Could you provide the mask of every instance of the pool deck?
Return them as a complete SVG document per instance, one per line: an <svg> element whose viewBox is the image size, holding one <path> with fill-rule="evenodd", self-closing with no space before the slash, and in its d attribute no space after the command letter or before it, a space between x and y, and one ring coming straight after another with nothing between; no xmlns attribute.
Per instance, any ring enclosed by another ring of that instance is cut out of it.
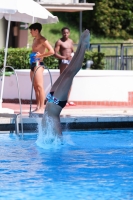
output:
<svg viewBox="0 0 133 200"><path fill-rule="evenodd" d="M77 105L75 106L67 106L62 110L61 115L78 116L88 116L97 114L99 115L106 114L115 115L115 114L127 116L128 114L129 116L133 115L133 107L129 106L109 106L91 105ZM5 108L13 109L15 114L20 112L20 107L18 103L2 103L2 107ZM30 109L30 105L28 104L22 104L22 115L24 116L28 116L29 114ZM34 103L32 106L32 110L33 110L37 107L36 106Z"/></svg>
<svg viewBox="0 0 133 200"><path fill-rule="evenodd" d="M83 105L78 105L74 106L67 106L62 110L61 115L61 119L62 127L66 128L66 124L68 129L95 129L122 128L133 128L133 108L128 106L118 106L120 107L112 106L101 106L97 105L93 106ZM24 125L24 129L26 129L26 131L36 129L36 124L40 121L41 121L43 114L39 114L39 115L35 113L30 116L29 117L30 105L28 104L22 104L22 117ZM3 103L1 108L6 108L13 109L15 114L21 113L20 112L20 108L19 104L15 103ZM7 121L3 118L4 119L0 118L2 119L0 123L0 132L1 130L5 131L7 129L8 125ZM36 106L37 105L32 104L32 110L34 110ZM32 127L29 126L29 124L32 124Z"/></svg>

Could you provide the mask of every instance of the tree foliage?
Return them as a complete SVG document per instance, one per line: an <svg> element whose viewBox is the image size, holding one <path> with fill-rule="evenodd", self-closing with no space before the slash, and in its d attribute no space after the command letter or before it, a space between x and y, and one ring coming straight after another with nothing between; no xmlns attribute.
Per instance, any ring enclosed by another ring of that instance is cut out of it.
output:
<svg viewBox="0 0 133 200"><path fill-rule="evenodd" d="M83 30L87 28L92 32L97 35L100 35L115 38L125 38L123 39L133 38L133 0L88 0L85 2L90 3L95 3L94 10L84 11L82 13L82 24ZM62 19L70 21L72 23L77 26L78 29L79 25L79 14L78 12L76 13L68 13L62 14Z"/></svg>
<svg viewBox="0 0 133 200"><path fill-rule="evenodd" d="M131 37L133 32L133 4L132 0L125 0L127 1L121 0L104 0L98 1L100 0L95 0L94 17L92 21L93 21L93 25L91 22L91 26L93 30L93 31L99 34L104 34L105 36L114 37L114 38L119 37L126 38L124 39Z"/></svg>
<svg viewBox="0 0 133 200"><path fill-rule="evenodd" d="M119 37L126 39L133 37L133 2L130 0L105 0L87 0L87 2L92 3L92 2L95 3L93 14L90 12L88 12L88 16L91 30L95 33L104 35L105 36L117 38ZM86 20L83 20L83 25L85 26L88 24Z"/></svg>

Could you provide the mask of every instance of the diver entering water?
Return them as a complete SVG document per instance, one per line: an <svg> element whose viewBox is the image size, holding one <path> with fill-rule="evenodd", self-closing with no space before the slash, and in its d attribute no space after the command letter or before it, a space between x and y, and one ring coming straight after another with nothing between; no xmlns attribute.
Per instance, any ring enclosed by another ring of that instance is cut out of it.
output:
<svg viewBox="0 0 133 200"><path fill-rule="evenodd" d="M53 85L50 92L47 96L47 101L44 113L42 120L42 130L43 134L49 134L48 130L49 124L49 119L52 123L50 124L51 128L52 134L60 138L62 138L62 133L60 119L60 114L64 106L66 105L70 88L74 77L78 72L81 68L84 57L85 50L88 49L90 35L88 30L85 30L82 34L75 54L69 65L63 72L56 81Z"/></svg>

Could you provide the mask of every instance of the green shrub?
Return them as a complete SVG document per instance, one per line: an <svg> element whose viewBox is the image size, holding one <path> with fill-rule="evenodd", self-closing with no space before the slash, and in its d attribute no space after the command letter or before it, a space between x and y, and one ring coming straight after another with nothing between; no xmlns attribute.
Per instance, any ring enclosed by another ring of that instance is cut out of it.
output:
<svg viewBox="0 0 133 200"><path fill-rule="evenodd" d="M100 69L101 70L105 68L104 63L104 53L98 52L100 53L91 51L86 51L85 54L83 64L83 69L87 68L86 67L86 63L88 60L92 60L93 62L92 66L91 64L91 69Z"/></svg>
<svg viewBox="0 0 133 200"><path fill-rule="evenodd" d="M91 31L92 29L94 33L103 35L104 36L114 38L120 38L127 39L132 38L133 26L133 2L130 0L110 0L112 1L106 0L92 0L91 2L95 3L93 14L93 16L91 16L91 12L88 12L88 19L90 20L85 23L91 24Z"/></svg>
<svg viewBox="0 0 133 200"><path fill-rule="evenodd" d="M21 48L9 48L8 51L7 55L7 59L6 66L11 66L15 69L30 69L30 60L29 56L31 52L31 49ZM104 69L104 64L103 62L104 54L102 53L87 51L86 50L82 67L84 69L86 66L86 62L89 60L93 60L94 64L90 67L93 69ZM51 57L44 58L44 62L46 66L50 69L58 69L59 62L58 61L54 56L49 56ZM4 67L3 66L4 60L4 49L3 49L1 50L0 51L0 68ZM11 71L10 68L7 68L7 71Z"/></svg>
<svg viewBox="0 0 133 200"><path fill-rule="evenodd" d="M44 58L45 67L46 66L50 69L58 69L58 64L59 66L58 58L57 60L54 56L50 56L46 58Z"/></svg>
<svg viewBox="0 0 133 200"><path fill-rule="evenodd" d="M31 53L31 49L21 48L9 48L7 53L7 57L6 66L11 66L15 69L28 69L30 68L29 59L29 54ZM4 49L3 49L1 50L0 51L0 68L4 67L3 66L4 60ZM11 69L7 69L8 71Z"/></svg>

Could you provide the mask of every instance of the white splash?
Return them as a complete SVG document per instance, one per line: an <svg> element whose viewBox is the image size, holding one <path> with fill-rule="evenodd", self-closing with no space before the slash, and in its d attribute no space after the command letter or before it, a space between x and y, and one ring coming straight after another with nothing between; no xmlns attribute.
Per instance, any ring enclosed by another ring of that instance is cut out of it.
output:
<svg viewBox="0 0 133 200"><path fill-rule="evenodd" d="M61 147L63 143L63 138L60 138L56 135L55 134L53 131L53 123L51 119L47 117L46 119L45 117L45 122L47 125L46 127L42 126L42 123L38 123L38 137L36 143L38 146L44 149L49 149L54 148L58 149L56 148L61 148Z"/></svg>

